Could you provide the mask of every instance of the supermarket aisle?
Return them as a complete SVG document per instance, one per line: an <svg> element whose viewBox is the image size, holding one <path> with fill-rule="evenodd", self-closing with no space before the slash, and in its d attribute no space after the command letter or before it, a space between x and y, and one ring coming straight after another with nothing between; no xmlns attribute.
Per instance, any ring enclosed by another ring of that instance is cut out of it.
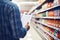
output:
<svg viewBox="0 0 60 40"><path fill-rule="evenodd" d="M19 40L42 40L42 39L39 35L34 29L32 26L31 27L26 36L25 37L25 38Z"/></svg>

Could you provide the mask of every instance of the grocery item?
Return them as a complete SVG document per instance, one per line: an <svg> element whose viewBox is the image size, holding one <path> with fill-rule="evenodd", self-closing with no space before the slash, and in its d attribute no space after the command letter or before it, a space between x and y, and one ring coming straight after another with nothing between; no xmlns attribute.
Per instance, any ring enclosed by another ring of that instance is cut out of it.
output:
<svg viewBox="0 0 60 40"><path fill-rule="evenodd" d="M60 29L60 20L58 20L58 23Z"/></svg>
<svg viewBox="0 0 60 40"><path fill-rule="evenodd" d="M48 40L54 40L54 38L52 38L52 37L48 35Z"/></svg>
<svg viewBox="0 0 60 40"><path fill-rule="evenodd" d="M60 17L60 8L58 7L59 8L55 8L54 13L54 17Z"/></svg>
<svg viewBox="0 0 60 40"><path fill-rule="evenodd" d="M54 12L55 11L52 10L48 11L48 17L54 17Z"/></svg>
<svg viewBox="0 0 60 40"><path fill-rule="evenodd" d="M49 31L53 36L54 34L54 29L50 28L48 29L51 31Z"/></svg>
<svg viewBox="0 0 60 40"><path fill-rule="evenodd" d="M42 17L46 17L46 13L45 11L42 15Z"/></svg>
<svg viewBox="0 0 60 40"><path fill-rule="evenodd" d="M51 2L46 4L48 5L47 6L48 8L53 7L53 3Z"/></svg>
<svg viewBox="0 0 60 40"><path fill-rule="evenodd" d="M55 27L58 28L59 28L59 21L57 20L55 20Z"/></svg>
<svg viewBox="0 0 60 40"><path fill-rule="evenodd" d="M54 36L55 36L60 39L60 31L55 30L54 32Z"/></svg>

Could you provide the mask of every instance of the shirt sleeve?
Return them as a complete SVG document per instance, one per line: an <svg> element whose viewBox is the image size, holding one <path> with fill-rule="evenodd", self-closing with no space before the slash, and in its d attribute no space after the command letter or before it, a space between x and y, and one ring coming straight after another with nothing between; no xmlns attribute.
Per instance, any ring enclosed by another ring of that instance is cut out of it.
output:
<svg viewBox="0 0 60 40"><path fill-rule="evenodd" d="M11 22L12 22L11 25L13 25L13 34L15 38L22 38L26 35L27 31L27 29L22 27L22 24L20 16L20 12L17 6L14 6L13 9L12 14L13 12Z"/></svg>

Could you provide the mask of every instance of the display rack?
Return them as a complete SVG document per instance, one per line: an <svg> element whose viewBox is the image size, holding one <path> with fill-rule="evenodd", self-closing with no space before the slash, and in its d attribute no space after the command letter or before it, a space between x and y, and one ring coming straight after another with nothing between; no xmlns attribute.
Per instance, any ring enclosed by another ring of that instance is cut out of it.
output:
<svg viewBox="0 0 60 40"><path fill-rule="evenodd" d="M56 5L50 8L44 9L46 10L40 10L36 13L40 13L45 12L50 10L54 10L56 8L60 7L60 5Z"/></svg>
<svg viewBox="0 0 60 40"><path fill-rule="evenodd" d="M34 18L45 19L60 19L60 17L32 17Z"/></svg>
<svg viewBox="0 0 60 40"><path fill-rule="evenodd" d="M34 26L35 30L40 31L38 30L43 30L43 32L45 32L56 40L60 40L60 39L59 39L48 32L43 29L40 24L35 25L39 27L38 28L37 30ZM46 37L45 38L48 40ZM39 33L40 33L40 32L39 31ZM42 32L41 31L41 33L42 33ZM44 37L44 34L43 35Z"/></svg>
<svg viewBox="0 0 60 40"><path fill-rule="evenodd" d="M40 24L37 24L38 28L43 30L45 32L56 40L60 40L60 39L59 39L48 32L43 29ZM38 29L38 31L39 31L39 30Z"/></svg>
<svg viewBox="0 0 60 40"><path fill-rule="evenodd" d="M48 12L51 11L52 9L53 11L56 10L57 8L60 9L60 4L54 5L45 9L41 9L42 7L47 2L50 1L50 0L46 0L46 1L44 1L43 3L38 6L35 7L34 9L31 10L31 11L30 10L28 14L32 14L33 15L33 17L32 17L33 19L31 19L32 22L35 22L38 27L38 29L36 27L35 30L40 31L40 30L43 30L43 32L47 33L48 35L50 35L51 37L54 38L54 40L60 40L58 37L54 36L54 34L53 35L51 33L48 32L40 26L43 25L49 27L49 28L59 31L60 32L60 27L57 28L57 27L54 26L55 24L53 26L52 25L48 25L48 24L40 21L38 21L42 19L42 20L45 20L46 19L46 20L50 20L51 21L51 18L54 21L54 20L57 21L58 20L60 22L59 20L60 20L60 13L59 13L59 16L55 16L57 13L54 16L46 16L45 17L40 15L40 17L36 17L33 14L35 13L39 15L39 14L44 14L44 12ZM33 20L34 18L39 18L39 20ZM35 12L35 10L38 10ZM53 0L56 1L56 0ZM46 13L46 14L48 14ZM60 26L60 25L58 24ZM52 1L52 0L51 0ZM40 9L41 9L41 10ZM56 22L57 23L57 22ZM33 24L34 25L34 24ZM53 32L54 33L54 32ZM57 35L57 34L56 35ZM59 37L60 37L60 36Z"/></svg>
<svg viewBox="0 0 60 40"><path fill-rule="evenodd" d="M36 26L35 26L32 27L37 31L41 38L45 40L48 40L47 36L48 37L46 34L44 34L43 30L40 30L40 28L36 27L37 25L35 25L35 23L32 22L31 23ZM40 30L40 31L39 30ZM43 37L42 37L43 36Z"/></svg>
<svg viewBox="0 0 60 40"><path fill-rule="evenodd" d="M41 27L39 26L41 25L38 25L39 27L40 28L45 32L55 39L56 40L60 40L60 39L59 39L48 32L46 31Z"/></svg>
<svg viewBox="0 0 60 40"><path fill-rule="evenodd" d="M57 28L53 26L51 26L47 24L36 20L31 20L39 24L41 24L49 27L57 30L60 31L60 28Z"/></svg>
<svg viewBox="0 0 60 40"><path fill-rule="evenodd" d="M44 2L32 8L28 13L29 14L30 14L36 10L42 8L40 7L46 3L46 1L44 1Z"/></svg>

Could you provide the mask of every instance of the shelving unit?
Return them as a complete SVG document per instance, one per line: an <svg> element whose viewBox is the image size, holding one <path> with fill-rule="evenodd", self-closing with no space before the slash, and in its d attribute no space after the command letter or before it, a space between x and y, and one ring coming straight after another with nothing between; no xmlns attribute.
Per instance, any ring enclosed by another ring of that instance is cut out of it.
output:
<svg viewBox="0 0 60 40"><path fill-rule="evenodd" d="M56 5L50 8L48 8L44 10L40 10L36 13L40 13L48 11L56 8L60 7L60 5Z"/></svg>
<svg viewBox="0 0 60 40"><path fill-rule="evenodd" d="M60 39L59 39L51 34L49 32L45 31L41 26L40 24L35 25L38 26L38 29L35 28L34 26L35 30L37 30L37 31L42 30L43 32L45 32L56 40L60 40ZM44 34L43 35L45 38L48 40L47 38L44 36ZM41 34L43 33L41 32ZM40 32L39 32L40 33Z"/></svg>
<svg viewBox="0 0 60 40"><path fill-rule="evenodd" d="M41 27L38 28L40 28L45 32L55 39L56 40L60 40L60 39L59 39L48 32L46 31ZM38 26L40 26L39 24Z"/></svg>
<svg viewBox="0 0 60 40"><path fill-rule="evenodd" d="M60 19L60 17L32 17L34 18L45 19Z"/></svg>
<svg viewBox="0 0 60 40"><path fill-rule="evenodd" d="M32 22L33 25L36 25L33 27L38 33L40 35L40 37L42 37L44 40L48 40L48 38L47 38L48 36L46 34L44 34L43 30L40 29L40 28L36 27L37 25L34 24L34 23ZM40 30L40 31L39 31ZM43 36L43 37L42 36Z"/></svg>
<svg viewBox="0 0 60 40"><path fill-rule="evenodd" d="M43 29L40 24L37 24L38 28L43 30L43 32L45 32L55 39L56 40L60 40L60 39L59 39L48 32ZM36 28L36 30L37 30L37 29ZM38 31L39 31L39 30L38 29Z"/></svg>
<svg viewBox="0 0 60 40"><path fill-rule="evenodd" d="M44 2L32 8L28 13L29 14L30 14L36 10L37 9L41 9L39 8L47 2L45 0Z"/></svg>
<svg viewBox="0 0 60 40"><path fill-rule="evenodd" d="M31 20L38 23L39 24L41 24L49 27L57 30L60 31L60 28L57 28L53 26L51 26L45 23L40 22L36 20Z"/></svg>
<svg viewBox="0 0 60 40"><path fill-rule="evenodd" d="M47 33L50 36L55 39L54 40L60 40L60 36L59 36L60 35L60 33L59 33L59 35L57 33L55 34L54 32L55 32L55 30L57 30L57 32L59 31L60 32L60 4L55 5L53 4L54 2L50 2L50 0L46 0L43 3L37 6L35 8L33 7L34 9L31 10L31 11L28 12L28 14L33 15L33 17L32 18L39 18L39 20L31 19L32 22L36 23L36 24L38 27L36 28L35 26L35 30L39 31L42 30L42 33L44 33L44 35L47 35L45 33ZM54 30L52 33L54 33L53 35L47 31L46 31L46 29L44 29L41 27L41 25L45 25L43 27L45 26L52 29L48 29L50 31ZM51 4L46 9L42 7L45 3L47 3L47 2ZM34 16L34 12L35 14L38 14L39 16L36 16L36 15ZM51 25L52 21L54 22L53 25ZM57 1L55 4L60 1ZM58 24L58 27L55 26ZM57 37L57 35L59 36L59 38ZM50 24L47 23L51 22ZM42 14L42 15L39 15L39 14ZM51 6L53 4L53 6ZM43 22L41 20L43 20ZM46 38L48 40L48 38ZM56 1L56 0L53 1ZM51 14L48 13L51 13ZM51 11L53 11L51 12ZM54 14L54 13L56 13ZM45 14L43 15L43 14ZM48 14L46 15L46 14ZM51 15L51 14L53 14ZM57 15L57 14L59 14ZM46 20L44 21L44 20ZM46 21L46 23L45 22ZM39 28L37 29L37 28ZM56 35L54 36L54 35ZM52 1L52 0L51 0ZM36 10L37 10L37 11ZM57 11L56 11L57 10ZM58 10L59 10L59 11ZM35 11L36 11L36 12ZM58 11L58 12L57 11ZM35 16L36 16L36 17ZM48 20L48 21L47 21ZM58 21L59 21L59 22ZM34 25L34 24L33 25ZM45 32L45 33L44 33Z"/></svg>

